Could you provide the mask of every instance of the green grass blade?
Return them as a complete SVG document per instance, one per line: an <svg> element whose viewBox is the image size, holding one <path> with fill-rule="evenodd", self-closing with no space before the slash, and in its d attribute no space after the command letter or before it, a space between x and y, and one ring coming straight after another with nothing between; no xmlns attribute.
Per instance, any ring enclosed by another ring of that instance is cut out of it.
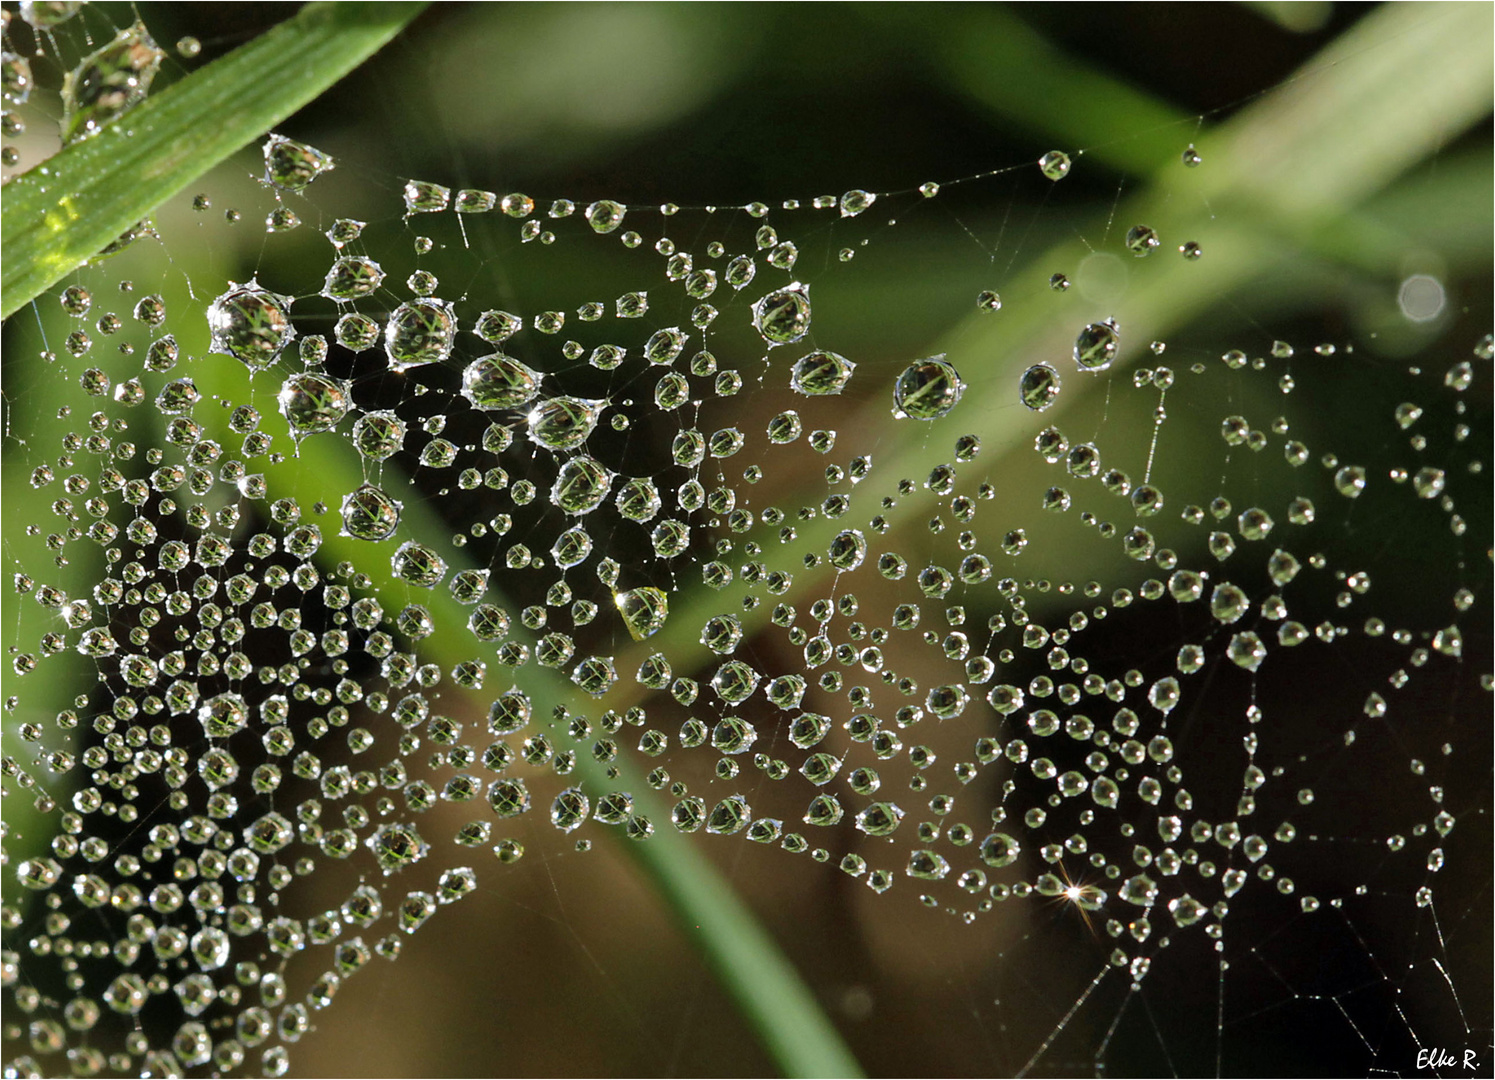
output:
<svg viewBox="0 0 1495 1080"><path fill-rule="evenodd" d="M424 7L424 3L392 3L312 3L288 21L154 96L93 138L76 143L11 182L5 187L0 235L5 254L0 293L0 316L7 318L218 163L304 106L386 44Z"/></svg>

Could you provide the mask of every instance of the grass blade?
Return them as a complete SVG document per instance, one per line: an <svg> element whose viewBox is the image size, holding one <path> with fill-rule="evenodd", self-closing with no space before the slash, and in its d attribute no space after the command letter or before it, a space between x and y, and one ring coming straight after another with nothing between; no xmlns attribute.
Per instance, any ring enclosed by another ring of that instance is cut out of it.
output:
<svg viewBox="0 0 1495 1080"><path fill-rule="evenodd" d="M76 143L6 185L3 209L4 268L1 274L0 317L7 317L76 268L208 170L321 94L395 36L425 5L419 2L391 3L311 3L286 22L153 97L93 138Z"/></svg>

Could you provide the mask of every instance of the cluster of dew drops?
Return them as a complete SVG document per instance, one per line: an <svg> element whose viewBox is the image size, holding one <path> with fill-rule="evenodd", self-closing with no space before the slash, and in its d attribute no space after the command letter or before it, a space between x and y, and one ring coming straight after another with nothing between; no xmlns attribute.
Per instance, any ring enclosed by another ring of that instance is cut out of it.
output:
<svg viewBox="0 0 1495 1080"><path fill-rule="evenodd" d="M43 541L60 567L74 544L103 552L104 571L84 596L17 572L13 587L56 615L57 627L11 661L16 677L46 671L49 658L79 653L94 665L87 689L57 716L18 724L30 758L4 757L6 789L32 794L50 844L9 868L25 899L3 906L7 1043L26 1047L8 1066L21 1075L64 1053L73 1072L287 1071L288 1051L349 978L479 885L475 866L447 866L429 887L400 889L400 876L438 851L446 806L472 804L449 843L513 863L525 850L504 828L534 808L564 835L595 822L644 841L659 827L741 837L838 866L880 893L911 877L927 903L970 919L1011 898L1066 901L1103 921L1116 967L1141 980L1169 931L1199 926L1218 942L1232 899L1253 876L1287 898L1295 887L1265 856L1296 839L1292 822L1253 828L1255 792L1271 784L1250 736L1236 817L1208 822L1196 813L1168 720L1214 657L1255 674L1270 653L1348 632L1295 619L1285 596L1305 566L1266 507L1185 506L1218 566L1244 548L1259 552L1276 591L1263 599L1166 549L1142 523L1128 530L1080 515L1119 554L1162 571L1134 591L1002 576L1028 543L1020 528L986 544L973 522L998 491L979 470L980 438L961 434L927 477L891 481L864 525L847 524L875 497L870 456L824 467L830 496L789 510L754 503L757 464L729 483L724 463L747 450L802 445L829 462L837 432L806 429L795 407L774 414L761 434L692 426L703 392L731 398L744 379L707 348L716 320L740 293L764 350L803 355L767 370L793 396L831 399L855 384L856 361L813 347L810 287L792 277L799 250L751 203L752 248L736 253L713 241L700 258L661 239L665 281L687 299L690 327L659 328L638 344L564 342L562 357L600 372L643 371L655 385L640 417L680 417L665 470L640 477L618 471L598 437L633 424L624 402L560 391L557 378L504 351L517 334L561 335L569 312L470 311L419 269L393 311L377 307L390 285L351 218L326 230L335 252L319 296L336 304L335 344L411 381L467 355L461 332L484 343L458 380L475 439L447 439L447 420L358 405L361 382L332 374L328 340L296 329L292 297L256 280L227 284L206 309L211 357L185 358L160 297L140 298L132 315L149 339L126 378L89 366L76 377L91 414L30 477L62 524ZM525 243L564 244L569 228L639 247L624 203L553 201L409 181L403 217L495 215ZM1207 606L1209 633L1181 648L1169 674L1099 670L1078 649L1087 628L1135 602ZM145 94L162 54L137 25L83 60L69 84L124 89L66 105L64 138L86 138ZM968 389L953 361L943 355L911 359L879 393L898 419L944 431ZM1033 445L1045 463L1124 499L1139 520L1163 511L1164 492L1101 463L1101 450L1048 426ZM287 440L308 461L332 441L356 456L364 482L309 505L278 495L266 473ZM284 437L248 402L212 411L193 367L231 361L274 381ZM301 193L335 164L317 149L274 135L263 146L266 188ZM910 564L890 516L901 503L934 513L930 530L954 541L952 559ZM345 859L368 869L340 904L315 912L298 905L297 882ZM1104 373L1122 354L1120 325L1112 318L1079 329L1071 357L1080 373ZM1231 415L1220 427L1225 445L1259 451L1276 436L1289 469L1310 463L1307 446ZM636 327L651 303L644 289L580 307L574 323ZM450 544L415 536L405 510L425 501L452 517L483 516ZM78 326L64 343L73 360L89 357L94 297L75 283L59 299ZM1017 398L1038 412L1058 398L1058 367L1040 362L1020 375ZM1438 467L1391 476L1462 525ZM679 628L683 581L723 600L700 624ZM1387 845L1394 852L1449 833L1455 819L1445 810ZM1324 455L1339 497L1359 498L1368 472ZM950 676L933 686L898 667L902 652L928 652ZM958 721L973 733L959 761L921 731ZM809 207L854 219L879 197L853 190ZM1091 843L1102 814L1123 818L1124 857ZM1176 375L1165 367L1133 373L1132 387L1166 398ZM163 1040L137 1021L162 999L181 1017ZM667 807L658 823L624 773L636 764ZM6 102L30 92L24 59L5 53ZM519 606L500 587L519 579L544 581L543 602ZM1430 637L1433 652L1457 659L1463 640L1456 621ZM1052 591L1070 611L1048 626L1028 606ZM22 16L39 28L77 5L24 4ZM447 485L433 495L397 469L407 457ZM1140 258L1160 246L1157 231L1138 224L1124 242ZM1414 634L1365 620L1364 634L1392 636L1427 663ZM1300 497L1285 512L1287 528L1312 526L1319 511ZM1057 484L1042 494L1042 508L1064 514L1077 497ZM271 233L301 227L294 210L279 204L264 223ZM1023 683L1003 678L1025 655L1049 669ZM1269 365L1233 349L1221 366L1248 375ZM1043 176L1061 180L1072 163L1058 150L1039 160ZM793 663L753 646L757 634L776 634ZM337 540L368 554L329 560L331 512ZM1444 380L1457 392L1474 380L1466 361ZM1370 581L1342 574L1346 608ZM126 325L106 312L92 324L107 339ZM1423 410L1408 402L1395 422L1413 430ZM1001 310L996 292L980 292L978 311ZM786 788L806 831L779 809ZM1371 693L1364 715L1384 715L1386 699Z"/></svg>

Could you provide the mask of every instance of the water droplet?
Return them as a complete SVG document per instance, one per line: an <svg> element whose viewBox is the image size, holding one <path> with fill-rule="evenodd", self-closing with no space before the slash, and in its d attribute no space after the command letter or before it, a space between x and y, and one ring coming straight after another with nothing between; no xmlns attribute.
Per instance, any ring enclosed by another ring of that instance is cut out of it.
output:
<svg viewBox="0 0 1495 1080"><path fill-rule="evenodd" d="M669 365L681 354L688 337L674 326L656 331L648 340L644 347L644 356L652 365Z"/></svg>
<svg viewBox="0 0 1495 1080"><path fill-rule="evenodd" d="M79 0L22 0L19 9L22 19L36 29L44 29L59 25L74 16L84 6Z"/></svg>
<svg viewBox="0 0 1495 1080"><path fill-rule="evenodd" d="M772 344L792 343L804 337L810 326L811 311L807 285L796 282L763 297L753 307L754 325L765 340Z"/></svg>
<svg viewBox="0 0 1495 1080"><path fill-rule="evenodd" d="M1082 369L1094 371L1106 370L1115 359L1119 346L1119 327L1113 318L1085 326L1077 337L1073 352L1075 363Z"/></svg>
<svg viewBox="0 0 1495 1080"><path fill-rule="evenodd" d="M284 191L301 191L323 173L334 169L334 164L331 157L307 145L293 141L280 135L270 135L264 145L265 181Z"/></svg>
<svg viewBox="0 0 1495 1080"><path fill-rule="evenodd" d="M886 802L874 802L857 814L853 820L857 829L871 836L879 837L891 835L898 827L904 815L904 811L894 803Z"/></svg>
<svg viewBox="0 0 1495 1080"><path fill-rule="evenodd" d="M730 260L725 269L725 276L728 283L735 289L740 290L752 281L756 272L756 265L752 259L745 255L739 255Z"/></svg>
<svg viewBox="0 0 1495 1080"><path fill-rule="evenodd" d="M4 100L8 103L18 105L23 104L28 100L34 82L31 68L28 58L7 51L0 55L0 85L3 89Z"/></svg>
<svg viewBox="0 0 1495 1080"><path fill-rule="evenodd" d="M385 328L385 349L391 371L400 372L416 366L444 361L450 354L458 327L451 303L437 299L419 298L400 304L390 316Z"/></svg>
<svg viewBox="0 0 1495 1080"><path fill-rule="evenodd" d="M769 423L767 427L767 434L770 441L776 444L784 444L795 441L803 431L801 420L797 412L790 410L776 415Z"/></svg>
<svg viewBox="0 0 1495 1080"><path fill-rule="evenodd" d="M245 699L237 693L230 691L218 695L204 702L198 710L198 718L208 738L226 738L243 729L249 721L250 711Z"/></svg>
<svg viewBox="0 0 1495 1080"><path fill-rule="evenodd" d="M635 641L642 641L656 633L663 627L668 615L668 595L660 589L648 585L615 594L614 602L630 634Z"/></svg>
<svg viewBox="0 0 1495 1080"><path fill-rule="evenodd" d="M1197 167L1203 159L1191 142L1182 153L1181 158L1183 164L1188 167Z"/></svg>
<svg viewBox="0 0 1495 1080"><path fill-rule="evenodd" d="M1067 291L1070 287L1070 282L1066 275L1062 273L1054 273L1050 278L1048 283L1051 290L1060 292Z"/></svg>
<svg viewBox="0 0 1495 1080"><path fill-rule="evenodd" d="M252 281L243 287L231 282L229 289L214 300L207 312L212 351L232 356L254 369L263 369L275 361L283 348L296 334L287 314L293 298L270 293Z"/></svg>
<svg viewBox="0 0 1495 1080"><path fill-rule="evenodd" d="M406 425L394 412L382 410L363 414L354 425L352 436L354 445L365 459L375 461L386 460L402 448L406 433Z"/></svg>
<svg viewBox="0 0 1495 1080"><path fill-rule="evenodd" d="M529 438L537 445L554 450L574 449L582 445L596 427L606 402L600 399L586 399L564 396L541 401L526 417Z"/></svg>
<svg viewBox="0 0 1495 1080"><path fill-rule="evenodd" d="M1024 405L1035 411L1041 411L1049 407L1058 396L1060 389L1060 377L1057 370L1045 364L1037 364L1027 368L1020 380L1020 398Z"/></svg>
<svg viewBox="0 0 1495 1080"><path fill-rule="evenodd" d="M447 566L444 560L430 548L412 541L406 541L391 558L392 569L396 577L419 587L432 588L445 577ZM367 485L359 491L368 490Z"/></svg>
<svg viewBox="0 0 1495 1080"><path fill-rule="evenodd" d="M550 493L551 502L568 514L583 515L596 509L605 499L609 491L613 475L592 457L585 455L580 455L566 462L559 471Z"/></svg>
<svg viewBox="0 0 1495 1080"><path fill-rule="evenodd" d="M521 362L501 353L495 353L472 361L464 370L462 394L476 410L498 410L516 408L527 404L537 396L542 375Z"/></svg>
<svg viewBox="0 0 1495 1080"><path fill-rule="evenodd" d="M371 294L381 285L384 275L378 263L364 256L345 256L336 260L327 272L321 295L334 300L351 300Z"/></svg>
<svg viewBox="0 0 1495 1080"><path fill-rule="evenodd" d="M617 229L625 218L626 207L612 200L599 200L588 206L585 212L586 219L596 233L603 234L610 233Z"/></svg>
<svg viewBox="0 0 1495 1080"><path fill-rule="evenodd" d="M1053 181L1057 181L1063 178L1069 173L1071 166L1071 158L1062 151L1051 151L1046 153L1038 160L1038 164L1044 176Z"/></svg>
<svg viewBox="0 0 1495 1080"><path fill-rule="evenodd" d="M976 298L976 307L983 312L995 312L1001 309L1002 303L999 293L989 290L982 290Z"/></svg>
<svg viewBox="0 0 1495 1080"><path fill-rule="evenodd" d="M1232 637L1227 649L1228 657L1240 667L1253 672L1257 671L1267 654L1267 648L1256 633L1248 631L1236 634Z"/></svg>
<svg viewBox="0 0 1495 1080"><path fill-rule="evenodd" d="M792 390L807 396L838 395L849 381L857 365L836 353L822 350L818 350L798 359L792 368L790 383Z"/></svg>
<svg viewBox="0 0 1495 1080"><path fill-rule="evenodd" d="M828 553L829 562L837 569L843 571L853 571L863 563L868 551L868 543L859 529L842 530L830 543Z"/></svg>
<svg viewBox="0 0 1495 1080"><path fill-rule="evenodd" d="M1344 496L1348 498L1357 498L1365 489L1367 481L1365 468L1357 466L1345 466L1336 471L1334 478L1334 483L1337 490Z"/></svg>
<svg viewBox="0 0 1495 1080"><path fill-rule="evenodd" d="M852 217L861 213L873 205L877 198L875 194L858 189L854 189L843 194L839 200L840 216L845 217Z"/></svg>
<svg viewBox="0 0 1495 1080"><path fill-rule="evenodd" d="M352 406L351 387L346 381L315 372L307 372L289 377L284 382L278 397L280 410L290 425L292 433L299 438L307 435L333 430Z"/></svg>
<svg viewBox="0 0 1495 1080"><path fill-rule="evenodd" d="M1141 223L1130 228L1126 235L1125 242L1128 249L1136 257L1145 257L1160 246L1160 238L1153 228Z"/></svg>
<svg viewBox="0 0 1495 1080"><path fill-rule="evenodd" d="M392 874L421 860L430 848L421 838L414 825L409 823L388 823L379 827L367 840L367 846L386 875Z"/></svg>
<svg viewBox="0 0 1495 1080"><path fill-rule="evenodd" d="M945 416L958 404L965 388L965 384L954 367L940 355L912 362L899 376L894 387L894 415L899 418L910 418L918 420L932 420Z"/></svg>
<svg viewBox="0 0 1495 1080"><path fill-rule="evenodd" d="M391 536L399 525L402 504L377 487L365 484L344 498L341 509L343 524L342 534L366 541L381 541Z"/></svg>
<svg viewBox="0 0 1495 1080"><path fill-rule="evenodd" d="M1429 465L1417 470L1412 479L1413 486L1419 498L1426 499L1434 499L1443 493L1446 485L1446 476L1444 470Z"/></svg>
<svg viewBox="0 0 1495 1080"><path fill-rule="evenodd" d="M653 481L647 478L633 478L622 485L615 500L619 512L623 517L633 521L646 522L653 519L661 509L662 501L658 490Z"/></svg>
<svg viewBox="0 0 1495 1080"><path fill-rule="evenodd" d="M411 180L406 184L403 192L407 215L418 213L443 211L448 206L451 194L449 189L440 185L423 181Z"/></svg>
<svg viewBox="0 0 1495 1080"><path fill-rule="evenodd" d="M65 145L95 135L106 125L130 109L145 97L165 54L150 37L143 24L138 22L119 31L111 41L87 56L65 77L61 93L63 102L62 139Z"/></svg>
<svg viewBox="0 0 1495 1080"><path fill-rule="evenodd" d="M1216 620L1224 624L1234 623L1244 616L1249 608L1249 598L1243 590L1228 582L1215 586L1210 603L1211 613Z"/></svg>

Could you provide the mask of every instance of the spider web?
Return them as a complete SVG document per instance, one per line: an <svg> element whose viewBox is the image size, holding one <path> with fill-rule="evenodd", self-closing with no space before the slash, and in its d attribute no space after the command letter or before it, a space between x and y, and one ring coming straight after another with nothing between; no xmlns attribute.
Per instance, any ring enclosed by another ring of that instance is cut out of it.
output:
<svg viewBox="0 0 1495 1080"><path fill-rule="evenodd" d="M1459 1072L1489 1058L1489 308L1477 275L1411 273L1379 287L1397 296L1399 323L1347 333L1334 313L1285 314L1274 292L1323 292L1323 275L1268 260L1270 286L1229 291L1256 223L1183 157L1205 120L1167 134L1172 158L1136 199L1142 176L1088 180L1106 149L953 167L921 187L869 171L866 187L707 207L659 177L491 196L450 131L448 174L414 181L319 138L338 166L304 186L268 183L260 150L153 215L154 235L76 275L7 328L7 1044L15 1069L341 1071L355 1042L376 1046L368 1071L491 1072L498 1044L597 1030L530 1072L744 1071L730 1006L698 971L648 956L678 935L612 864L612 834L728 833L704 837L876 1073ZM62 22L44 42L77 55L114 32ZM365 1040L366 1001L389 1017L390 1042ZM532 1008L545 1035L494 1019ZM359 886L381 897L382 915L352 904Z"/></svg>

